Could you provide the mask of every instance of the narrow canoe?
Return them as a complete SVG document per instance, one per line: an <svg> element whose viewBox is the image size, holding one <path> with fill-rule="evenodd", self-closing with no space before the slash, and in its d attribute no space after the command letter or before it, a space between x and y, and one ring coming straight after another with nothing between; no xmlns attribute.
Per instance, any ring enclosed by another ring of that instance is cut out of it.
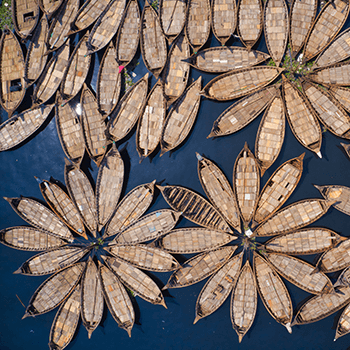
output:
<svg viewBox="0 0 350 350"><path fill-rule="evenodd" d="M307 61L313 58L325 48L337 35L344 24L348 16L350 7L349 6L349 0L335 0L324 5L318 16L313 24L306 41L303 53L303 61Z"/></svg>
<svg viewBox="0 0 350 350"><path fill-rule="evenodd" d="M53 0L55 1L49 0L38 0L40 8L45 15L48 19L51 19L52 16L66 0Z"/></svg>
<svg viewBox="0 0 350 350"><path fill-rule="evenodd" d="M254 50L249 50L242 47L230 46L228 47L225 46L221 47L213 47L202 50L196 54L194 54L186 60L190 65L199 70L211 73L225 73L231 70L250 67L266 61L270 56L266 53Z"/></svg>
<svg viewBox="0 0 350 350"><path fill-rule="evenodd" d="M239 211L234 193L227 179L221 169L211 161L197 153L198 165L198 173L201 184L206 194L210 201L232 227L236 230L241 233L241 225Z"/></svg>
<svg viewBox="0 0 350 350"><path fill-rule="evenodd" d="M205 86L201 92L201 94L207 98L222 101L226 101L235 99L257 91L269 84L279 76L283 69L269 66L256 67L244 68L230 71L230 72L222 74L212 80Z"/></svg>
<svg viewBox="0 0 350 350"><path fill-rule="evenodd" d="M121 72L119 72L119 65L115 58L116 56L116 51L113 42L111 41L103 56L102 60L101 60L96 83L97 90L96 93L98 108L101 114L109 114L113 111L119 100L121 89Z"/></svg>
<svg viewBox="0 0 350 350"><path fill-rule="evenodd" d="M202 80L201 75L197 80L192 83L175 102L166 119L163 127L160 144L161 146L161 151L160 156L167 152L172 150L179 146L188 136L195 122L199 110L201 97L200 93Z"/></svg>
<svg viewBox="0 0 350 350"><path fill-rule="evenodd" d="M148 72L143 77L126 92L115 108L110 115L110 118L107 125L107 133L109 138L116 142L121 140L129 134L137 122L140 116L143 107L146 101L148 89Z"/></svg>
<svg viewBox="0 0 350 350"><path fill-rule="evenodd" d="M253 47L260 37L263 29L263 9L262 5L261 0L239 0L237 8L238 17L237 31L240 38L243 43L249 51Z"/></svg>
<svg viewBox="0 0 350 350"><path fill-rule="evenodd" d="M337 99L337 100L341 105L347 112L350 112L350 89L347 87L334 86L330 86L330 88L328 91L331 95Z"/></svg>
<svg viewBox="0 0 350 350"><path fill-rule="evenodd" d="M26 140L41 127L48 118L55 104L46 105L42 104L40 106L26 110L4 121L0 126L0 151L8 150L14 147L19 145Z"/></svg>
<svg viewBox="0 0 350 350"><path fill-rule="evenodd" d="M214 123L211 132L208 137L208 138L228 135L236 132L242 129L260 115L260 114L273 100L278 92L278 88L274 85L261 89L251 95L243 98L233 104L224 111L217 119Z"/></svg>
<svg viewBox="0 0 350 350"><path fill-rule="evenodd" d="M300 180L303 169L303 160L305 153L296 158L291 159L282 164L272 175L266 183L260 194L254 216L254 222L259 223L271 217L285 202L294 191Z"/></svg>
<svg viewBox="0 0 350 350"><path fill-rule="evenodd" d="M211 229L224 231L225 232L232 233L232 231L221 215L206 199L194 192L186 188L179 186L157 186L167 203L175 210L181 212L184 217L189 220L204 227Z"/></svg>
<svg viewBox="0 0 350 350"><path fill-rule="evenodd" d="M264 33L267 47L270 55L274 61L277 67L281 64L287 44L289 37L289 23L288 8L285 0L266 0L264 7Z"/></svg>
<svg viewBox="0 0 350 350"><path fill-rule="evenodd" d="M320 186L314 185L320 192L325 199L330 200L336 200L336 203L332 205L338 210L348 215L350 215L350 188L345 186L337 185Z"/></svg>
<svg viewBox="0 0 350 350"><path fill-rule="evenodd" d="M136 136L136 148L140 157L140 162L154 152L160 141L164 123L166 116L166 99L163 92L163 83L161 79L159 79L152 89L148 96L140 117L138 121Z"/></svg>
<svg viewBox="0 0 350 350"><path fill-rule="evenodd" d="M350 144L346 144L342 143L341 144L345 151L348 157L350 158Z"/></svg>
<svg viewBox="0 0 350 350"><path fill-rule="evenodd" d="M345 61L343 62L322 68L321 68L308 75L309 79L313 80L314 82L328 86L350 86L350 61Z"/></svg>
<svg viewBox="0 0 350 350"><path fill-rule="evenodd" d="M147 69L154 75L157 80L166 63L167 57L167 45L165 37L162 31L161 25L158 16L153 7L148 5L148 3L144 6L141 18L140 43L141 50L143 61Z"/></svg>
<svg viewBox="0 0 350 350"><path fill-rule="evenodd" d="M4 199L8 201L16 213L25 221L33 226L59 238L67 240L69 242L73 242L73 237L71 233L64 223L46 207L39 202L30 198L23 197L17 198L10 198L4 197Z"/></svg>
<svg viewBox="0 0 350 350"><path fill-rule="evenodd" d="M306 98L299 90L297 86L296 86L283 76L283 93L286 109L286 113L289 124L294 135L302 145L311 151L316 153L322 159L322 155L320 151L322 139L322 134L321 129L314 111L310 103Z"/></svg>
<svg viewBox="0 0 350 350"><path fill-rule="evenodd" d="M231 304L230 309L232 325L238 336L240 344L244 336L250 328L255 318L258 298L257 297L257 290L256 281L248 260L247 260L244 266L241 270L235 284L231 298Z"/></svg>
<svg viewBox="0 0 350 350"><path fill-rule="evenodd" d="M338 322L335 336L334 341L335 341L339 338L349 333L350 331L350 303L343 311Z"/></svg>
<svg viewBox="0 0 350 350"><path fill-rule="evenodd" d="M1 83L0 88L0 101L1 105L9 115L10 118L12 114L21 103L25 95L24 64L24 58L21 46L14 34L5 25L0 41L0 79Z"/></svg>
<svg viewBox="0 0 350 350"><path fill-rule="evenodd" d="M39 18L39 6L37 1L33 0L12 0L11 3L12 17L14 28L16 32L22 39L26 39L34 30L38 22Z"/></svg>

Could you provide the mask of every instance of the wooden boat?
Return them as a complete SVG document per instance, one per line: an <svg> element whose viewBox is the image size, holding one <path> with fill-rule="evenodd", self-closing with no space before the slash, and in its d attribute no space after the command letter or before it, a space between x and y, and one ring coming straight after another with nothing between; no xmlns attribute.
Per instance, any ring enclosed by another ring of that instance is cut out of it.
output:
<svg viewBox="0 0 350 350"><path fill-rule="evenodd" d="M97 21L91 30L87 45L88 45L88 54L91 54L100 50L106 46L112 39L118 30L120 24L124 13L125 8L126 0L111 0L107 6L99 17Z"/></svg>
<svg viewBox="0 0 350 350"><path fill-rule="evenodd" d="M221 47L212 47L202 50L196 54L194 54L186 60L190 65L199 70L211 73L224 73L234 69L251 67L267 60L270 56L266 53L254 50L249 50L242 47L230 46L228 47L225 46Z"/></svg>
<svg viewBox="0 0 350 350"><path fill-rule="evenodd" d="M28 48L24 69L24 73L25 87L27 88L33 84L39 77L44 69L47 62L47 55L44 54L46 50L46 46L45 42L49 28L47 19L44 17L42 17L31 38Z"/></svg>
<svg viewBox="0 0 350 350"><path fill-rule="evenodd" d="M110 219L116 208L122 189L124 177L124 163L114 143L109 152L106 154L101 163L99 169L96 182L96 207L99 226L100 231Z"/></svg>
<svg viewBox="0 0 350 350"><path fill-rule="evenodd" d="M345 287L350 287L350 267L348 267L341 273L336 282L334 285L334 287L340 287L338 286Z"/></svg>
<svg viewBox="0 0 350 350"><path fill-rule="evenodd" d="M296 158L292 158L281 165L272 175L266 183L258 199L256 209L254 216L254 222L259 223L271 217L285 202L294 191L300 180L303 169L303 160L305 153Z"/></svg>
<svg viewBox="0 0 350 350"><path fill-rule="evenodd" d="M10 118L12 114L22 102L25 94L24 65L24 58L22 49L15 35L5 25L0 41L0 82L1 80L0 89L0 101L1 105L9 115Z"/></svg>
<svg viewBox="0 0 350 350"><path fill-rule="evenodd" d="M253 47L260 37L263 29L263 9L262 4L260 0L239 0L237 7L237 31L240 38L242 42L247 48L249 50Z"/></svg>
<svg viewBox="0 0 350 350"><path fill-rule="evenodd" d="M316 0L293 0L292 4L290 8L290 31L289 40L291 49L292 57L295 57L305 43L307 36L316 16L318 1Z"/></svg>
<svg viewBox="0 0 350 350"><path fill-rule="evenodd" d="M61 306L56 315L52 325L49 338L49 346L50 350L63 349L71 342L75 333L79 321L81 309L80 294L80 286L78 286L71 294Z"/></svg>
<svg viewBox="0 0 350 350"><path fill-rule="evenodd" d="M289 233L297 229L302 228L314 222L324 215L335 201L329 201L317 199L306 199L293 203L277 212L264 222L258 226L254 233L258 236L265 236L280 235L285 233Z"/></svg>
<svg viewBox="0 0 350 350"><path fill-rule="evenodd" d="M348 61L339 63L319 69L308 75L308 78L317 83L328 86L350 86L350 62Z"/></svg>
<svg viewBox="0 0 350 350"><path fill-rule="evenodd" d="M277 94L265 112L260 123L255 142L255 155L261 171L261 177L265 172L275 161L278 157L284 141L285 129L285 115L284 104L281 95Z"/></svg>
<svg viewBox="0 0 350 350"><path fill-rule="evenodd" d="M162 80L164 84L164 94L167 98L167 106L169 106L181 96L186 88L188 82L190 70L190 65L184 61L190 54L190 47L188 43L187 39L184 34L180 34L173 43L173 44L169 52L168 59L162 74Z"/></svg>
<svg viewBox="0 0 350 350"><path fill-rule="evenodd" d="M141 19L140 40L140 44L143 61L147 69L154 75L157 80L166 63L167 57L167 45L165 37L162 31L161 25L157 14L153 8L146 2L142 14Z"/></svg>
<svg viewBox="0 0 350 350"><path fill-rule="evenodd" d="M131 62L135 55L137 51L139 45L140 35L140 12L138 4L136 0L131 0L126 7L122 21L116 37L116 52L115 59L120 66L119 71L123 67L125 67Z"/></svg>
<svg viewBox="0 0 350 350"><path fill-rule="evenodd" d="M279 76L283 69L269 66L258 66L260 67L241 68L243 69L234 70L223 74L213 79L205 86L201 92L201 94L207 98L222 101L228 101L250 94L259 90L269 84Z"/></svg>
<svg viewBox="0 0 350 350"><path fill-rule="evenodd" d="M194 227L192 228L182 228L173 230L160 239L159 244L161 248L172 253L179 254L190 254L208 251L214 249L218 248L233 241L236 237L227 233L210 229Z"/></svg>
<svg viewBox="0 0 350 350"><path fill-rule="evenodd" d="M350 144L348 144L340 143L344 149L348 157L350 158Z"/></svg>
<svg viewBox="0 0 350 350"><path fill-rule="evenodd" d="M157 186L167 203L175 210L182 213L185 218L197 224L207 228L232 233L232 231L221 215L206 199L194 192L186 188L179 186Z"/></svg>
<svg viewBox="0 0 350 350"><path fill-rule="evenodd" d="M341 105L348 113L350 110L350 89L346 87L335 86L333 85L327 90Z"/></svg>
<svg viewBox="0 0 350 350"><path fill-rule="evenodd" d="M77 165L65 159L65 168L64 173L65 183L71 198L78 210L84 223L91 233L96 237L97 223L97 217L95 197L94 192L89 180L83 171L80 170Z"/></svg>
<svg viewBox="0 0 350 350"><path fill-rule="evenodd" d="M111 41L103 56L102 60L101 60L96 83L97 90L96 93L98 108L101 114L109 114L113 111L119 100L121 89L121 73L118 68L119 67L118 63L115 58L116 56L116 51L113 42Z"/></svg>
<svg viewBox="0 0 350 350"><path fill-rule="evenodd" d="M319 119L331 133L341 138L350 139L350 118L341 106L339 102L331 95L317 85L312 83L308 81L304 81L302 85L305 94L313 107L317 113Z"/></svg>
<svg viewBox="0 0 350 350"><path fill-rule="evenodd" d="M133 128L137 122L140 116L143 107L146 101L148 89L148 72L143 77L128 90L124 95L110 115L110 118L107 125L107 133L109 138L116 142L121 140L128 135Z"/></svg>
<svg viewBox="0 0 350 350"><path fill-rule="evenodd" d="M137 268L129 264L118 258L114 257L103 257L105 262L108 266L119 278L124 285L131 290L137 293L140 297L149 302L156 305L159 304L167 308L161 291L155 282L146 274Z"/></svg>
<svg viewBox="0 0 350 350"><path fill-rule="evenodd" d="M146 184L138 186L129 192L118 205L110 221L107 223L104 234L106 236L111 236L122 231L130 225L138 220L145 212L149 207L153 201L155 180L153 182Z"/></svg>
<svg viewBox="0 0 350 350"><path fill-rule="evenodd" d="M81 277L85 267L86 262L81 262L68 267L61 271L56 273L43 282L34 293L31 299L24 315L22 319L31 316L35 317L37 315L43 314L52 310L65 300L76 287Z"/></svg>
<svg viewBox="0 0 350 350"><path fill-rule="evenodd" d="M74 98L78 94L82 87L89 71L91 60L91 56L87 54L87 47L86 45L88 37L88 31L78 43L75 47L73 52L69 59L67 66L64 72L60 89L62 96L65 100L64 103Z"/></svg>
<svg viewBox="0 0 350 350"><path fill-rule="evenodd" d="M24 111L4 121L0 126L0 151L5 151L17 146L26 140L41 127L48 117L53 108L53 104L49 105L43 105L33 108Z"/></svg>
<svg viewBox="0 0 350 350"><path fill-rule="evenodd" d="M82 320L83 324L87 330L89 340L91 337L92 333L97 327L102 319L104 303L101 282L98 274L98 270L94 262L90 256L86 268L83 275L81 285L81 312Z"/></svg>
<svg viewBox="0 0 350 350"><path fill-rule="evenodd" d="M222 46L224 46L236 29L237 23L237 17L236 0L227 0L223 1L217 0L213 0L211 7L211 25L215 36Z"/></svg>
<svg viewBox="0 0 350 350"><path fill-rule="evenodd" d="M26 39L34 30L38 22L39 18L39 6L37 1L33 0L12 0L11 5L12 19L15 31L22 39Z"/></svg>
<svg viewBox="0 0 350 350"><path fill-rule="evenodd" d="M182 31L184 27L186 19L187 4L187 0L160 0L159 5L159 13L160 21L164 35L165 35L170 44Z"/></svg>
<svg viewBox="0 0 350 350"><path fill-rule="evenodd" d="M71 233L64 223L55 215L47 208L39 202L30 198L23 197L17 198L10 198L4 197L4 199L8 201L15 212L25 221L33 226L50 234L59 238L67 240L69 242L73 242L73 237Z"/></svg>
<svg viewBox="0 0 350 350"><path fill-rule="evenodd" d="M105 133L107 128L106 124L103 118L99 112L97 102L95 97L89 88L84 84L81 96L80 105L81 103L82 113L80 117L86 149L90 157L95 162L97 166L99 166L105 154L107 149L108 141Z"/></svg>
<svg viewBox="0 0 350 350"><path fill-rule="evenodd" d="M282 75L283 85L283 95L285 103L287 118L291 129L294 135L302 145L322 158L321 150L322 134L321 129L314 111L309 102L299 90L296 86L283 76Z"/></svg>
<svg viewBox="0 0 350 350"><path fill-rule="evenodd" d="M242 262L243 254L241 253L228 261L225 265L216 272L207 282L201 291L196 303L196 316L194 321L194 325L200 319L208 316L213 313L222 305L229 295L233 287L241 267Z"/></svg>
<svg viewBox="0 0 350 350"><path fill-rule="evenodd" d="M199 254L188 260L179 268L172 274L163 290L170 288L176 288L185 287L197 283L213 274L228 262L230 258L237 248L237 246L228 246L213 250Z"/></svg>
<svg viewBox="0 0 350 350"><path fill-rule="evenodd" d="M135 315L134 311L133 306L127 292L117 276L105 266L99 262L99 275L101 283L104 299L114 319L117 323L119 327L127 331L130 338L131 336L131 331L134 324L135 319Z"/></svg>
<svg viewBox="0 0 350 350"><path fill-rule="evenodd" d="M267 87L239 100L226 109L217 119L214 123L211 132L207 138L229 135L242 129L256 118L273 100L278 92L278 90L275 85Z"/></svg>
<svg viewBox="0 0 350 350"><path fill-rule="evenodd" d="M266 308L272 317L278 322L285 326L290 334L292 332L291 325L293 314L293 308L291 299L288 290L280 277L270 265L258 254L254 253L253 260L254 272L256 280L257 289Z"/></svg>
<svg viewBox="0 0 350 350"><path fill-rule="evenodd" d="M347 19L349 12L349 0L335 0L324 5L318 16L313 24L306 41L303 53L303 62L310 60L323 50L337 35Z"/></svg>
<svg viewBox="0 0 350 350"><path fill-rule="evenodd" d="M248 260L247 260L244 266L241 270L234 286L232 295L231 296L231 305L230 309L232 325L238 336L240 344L244 336L250 328L255 318L257 303L257 293L256 282Z"/></svg>
<svg viewBox="0 0 350 350"><path fill-rule="evenodd" d="M348 215L350 215L350 188L345 186L337 185L320 186L314 185L320 192L325 199L330 200L336 200L336 203L332 205L338 210Z"/></svg>
<svg viewBox="0 0 350 350"><path fill-rule="evenodd" d="M132 265L145 270L152 271L161 272L165 272L172 271L180 266L176 259L170 254L158 248L155 248L144 245L115 245L108 249L109 253L118 258Z"/></svg>
<svg viewBox="0 0 350 350"><path fill-rule="evenodd" d="M195 122L199 110L201 97L200 94L202 79L201 75L197 80L190 85L176 101L173 105L172 109L170 110L166 120L165 120L162 132L160 144L161 146L161 151L160 156L167 152L172 150L179 146L188 136Z"/></svg>
<svg viewBox="0 0 350 350"><path fill-rule="evenodd" d="M218 166L208 159L196 153L198 161L198 173L201 184L206 194L210 201L232 227L241 233L241 224L236 200L232 189L227 179Z"/></svg>
<svg viewBox="0 0 350 350"><path fill-rule="evenodd" d="M249 149L246 142L244 147L237 157L233 170L233 190L238 205L238 209L244 225L245 231L247 231L247 228L254 214L258 198L260 186L260 180L259 167L257 161L252 153Z"/></svg>
<svg viewBox="0 0 350 350"><path fill-rule="evenodd" d="M295 285L304 290L312 294L319 294L330 293L334 292L333 285L327 276L322 272L315 272L315 267L308 263L294 257L283 254L273 253L266 253L265 255L269 263L285 278Z"/></svg>
<svg viewBox="0 0 350 350"><path fill-rule="evenodd" d="M195 54L200 50L207 41L209 37L211 24L210 21L210 4L209 0L188 0L188 4L185 23L185 31L187 39L193 50Z"/></svg>
<svg viewBox="0 0 350 350"><path fill-rule="evenodd" d="M32 108L42 104L49 100L55 93L59 86L62 80L64 71L68 64L69 58L69 40L67 40L65 44L60 48L50 60L46 66L43 72L37 81L33 94L32 101L33 99L33 104Z"/></svg>
<svg viewBox="0 0 350 350"><path fill-rule="evenodd" d="M5 245L12 248L20 250L31 251L39 251L43 250L52 249L64 246L67 243L62 239L52 235L47 232L36 228L24 226L16 226L9 228L0 230L0 242Z"/></svg>
<svg viewBox="0 0 350 350"><path fill-rule="evenodd" d="M166 116L166 99L163 92L163 83L161 79L159 79L152 89L148 96L140 115L137 126L136 139L136 148L140 158L140 162L154 152L160 141L164 123Z"/></svg>
<svg viewBox="0 0 350 350"><path fill-rule="evenodd" d="M38 0L38 1L40 8L45 15L46 18L50 19L52 16L60 7L65 0L54 0L56 1L48 0Z"/></svg>
<svg viewBox="0 0 350 350"><path fill-rule="evenodd" d="M274 61L277 67L281 64L287 44L289 37L289 23L288 8L285 0L266 0L264 7L264 33L267 47L270 55Z"/></svg>
<svg viewBox="0 0 350 350"><path fill-rule="evenodd" d="M349 333L350 331L350 303L343 311L338 322L335 336L334 341L335 341L339 338Z"/></svg>

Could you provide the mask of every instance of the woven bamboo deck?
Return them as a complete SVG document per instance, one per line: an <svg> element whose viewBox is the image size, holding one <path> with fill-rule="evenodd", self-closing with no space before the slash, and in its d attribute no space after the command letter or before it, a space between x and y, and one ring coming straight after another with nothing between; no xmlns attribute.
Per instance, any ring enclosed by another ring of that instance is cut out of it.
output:
<svg viewBox="0 0 350 350"><path fill-rule="evenodd" d="M332 205L338 210L348 215L350 215L350 188L345 186L337 185L322 186L318 186L314 185L320 192L323 196L325 199L332 200L336 200L336 203Z"/></svg>
<svg viewBox="0 0 350 350"><path fill-rule="evenodd" d="M317 264L318 268L322 271L326 273L338 271L347 267L350 266L350 255L349 257L350 240L346 238L346 240L337 246L327 251L322 255Z"/></svg>
<svg viewBox="0 0 350 350"><path fill-rule="evenodd" d="M50 19L54 13L55 13L65 0L51 1L53 0L38 0L38 1L40 8L45 15Z"/></svg>
<svg viewBox="0 0 350 350"><path fill-rule="evenodd" d="M225 45L228 40L230 39L231 35L235 32L237 23L237 17L236 0L213 0L211 7L211 23L214 35L222 45Z"/></svg>
<svg viewBox="0 0 350 350"><path fill-rule="evenodd" d="M350 65L349 61L344 61L346 62L339 63L328 67L322 68L309 75L310 79L317 83L325 85L342 86L350 86Z"/></svg>
<svg viewBox="0 0 350 350"><path fill-rule="evenodd" d="M350 89L349 89L346 87L335 86L331 86L329 90L328 91L332 96L336 98L336 99L347 112L349 112L350 110Z"/></svg>
<svg viewBox="0 0 350 350"><path fill-rule="evenodd" d="M39 18L39 6L37 1L33 0L12 0L11 5L13 23L16 33L23 39L27 38L34 30L38 22Z"/></svg>

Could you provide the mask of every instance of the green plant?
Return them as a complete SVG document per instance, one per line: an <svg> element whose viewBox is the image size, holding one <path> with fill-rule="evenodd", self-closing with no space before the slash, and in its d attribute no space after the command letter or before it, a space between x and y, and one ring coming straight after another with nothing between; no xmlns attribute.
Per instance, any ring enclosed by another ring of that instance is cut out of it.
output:
<svg viewBox="0 0 350 350"><path fill-rule="evenodd" d="M11 0L4 0L1 5L0 8L0 28L2 31L5 27L6 24L10 30L13 30L14 28L12 20L11 11Z"/></svg>
<svg viewBox="0 0 350 350"><path fill-rule="evenodd" d="M158 10L158 0L154 0L151 4L152 7L156 10Z"/></svg>

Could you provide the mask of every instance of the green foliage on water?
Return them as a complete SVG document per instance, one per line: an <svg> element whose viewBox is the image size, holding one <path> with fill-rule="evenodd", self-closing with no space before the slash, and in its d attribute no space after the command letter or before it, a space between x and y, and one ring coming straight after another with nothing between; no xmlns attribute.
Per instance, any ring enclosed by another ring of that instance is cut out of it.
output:
<svg viewBox="0 0 350 350"><path fill-rule="evenodd" d="M0 28L2 31L5 27L6 24L10 30L13 30L14 28L12 20L11 11L11 0L3 0L2 4L0 6Z"/></svg>

